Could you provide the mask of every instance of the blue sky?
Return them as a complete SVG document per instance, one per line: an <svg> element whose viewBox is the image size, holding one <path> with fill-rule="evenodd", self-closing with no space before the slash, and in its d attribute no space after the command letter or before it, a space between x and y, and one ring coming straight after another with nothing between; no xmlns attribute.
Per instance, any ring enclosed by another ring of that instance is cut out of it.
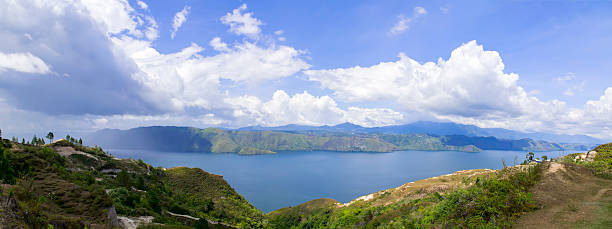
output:
<svg viewBox="0 0 612 229"><path fill-rule="evenodd" d="M589 135L604 138L612 138L612 46L612 2L598 1L268 1L125 1L67 0L2 2L6 7L0 10L0 35L5 41L0 47L0 128L16 134L49 130L85 132L103 128L127 128L150 125L171 125L236 127L250 125L276 126L291 123L317 125L351 122L367 126L400 124L421 120L449 121L486 127L499 127L529 132L536 131Z"/></svg>
<svg viewBox="0 0 612 229"><path fill-rule="evenodd" d="M459 3L452 1L311 1L304 2L267 1L251 3L246 2L250 10L266 24L261 27L263 31L270 34L277 30L283 30L287 40L284 44L308 51L311 58L309 62L315 69L373 65L383 61L393 61L400 51L419 62L434 61L441 57L448 58L451 50L468 41L475 40L487 49L500 52L507 71L518 73L521 77L520 84L529 91L538 90L542 99L564 98L571 105L580 106L590 99L597 99L608 86L612 85L611 68L599 67L612 63L611 51L612 21L610 14L612 3L601 1L574 2L560 1L504 1L492 3L488 1L468 1ZM217 36L229 40L241 38L226 32L226 26L217 22L219 16L240 5L242 1L150 1L151 12L159 18L169 18L165 24L160 21L160 31L170 31L170 19L186 5L191 6L190 22L184 25L175 40L163 35L155 44L162 52L175 52L192 42L205 43ZM389 36L388 31L397 20L397 15L412 15L413 8L418 6L427 8L428 14L411 24L409 30L399 35ZM550 83L555 79L570 74L575 75L577 83L585 82L582 96L567 96L563 94L569 85ZM290 85L285 90L302 91Z"/></svg>

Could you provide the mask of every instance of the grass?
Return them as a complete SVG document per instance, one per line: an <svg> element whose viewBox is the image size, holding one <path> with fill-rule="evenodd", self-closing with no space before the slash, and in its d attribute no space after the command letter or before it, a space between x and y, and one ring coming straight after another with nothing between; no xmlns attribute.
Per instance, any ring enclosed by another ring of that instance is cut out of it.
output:
<svg viewBox="0 0 612 229"><path fill-rule="evenodd" d="M409 195L390 204L377 204L377 198L399 198L393 194L383 193L368 202L360 201L344 207L338 207L334 205L306 211L302 205L280 211L270 213L270 222L273 228L428 228L432 227L483 228L495 227L508 228L515 219L526 212L535 210L537 206L528 190L536 183L541 174L540 165L534 165L525 170L514 171L509 169L500 171L487 177L473 176L464 180L472 184L440 192L429 190L422 188L420 195Z"/></svg>
<svg viewBox="0 0 612 229"><path fill-rule="evenodd" d="M98 147L86 147L67 142L61 142L46 147L18 144L2 139L0 143L0 172L2 183L13 184L2 188L0 199L14 198L17 204L15 227L37 227L41 225L51 225L70 228L96 227L96 225L108 225L108 208L114 206L118 215L133 216L154 216L153 223L160 223L166 226L155 225L150 227L177 228L184 228L179 225L196 225L193 220L172 216L168 212L217 221L245 228L263 228L265 221L262 213L254 207L240 195L220 176L207 173L199 169L180 168L170 169L154 168L141 160L121 159L112 158ZM222 225L205 223L211 228L227 228ZM66 157L60 155L54 150L61 150ZM71 147L79 153L64 147Z"/></svg>

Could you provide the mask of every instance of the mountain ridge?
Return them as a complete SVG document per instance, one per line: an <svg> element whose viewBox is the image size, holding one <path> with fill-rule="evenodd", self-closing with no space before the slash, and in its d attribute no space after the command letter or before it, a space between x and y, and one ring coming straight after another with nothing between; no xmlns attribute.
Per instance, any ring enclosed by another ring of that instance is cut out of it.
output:
<svg viewBox="0 0 612 229"><path fill-rule="evenodd" d="M88 142L94 142L106 148L165 151L170 152L198 152L252 154L269 154L278 151L311 151L315 150L351 152L349 151L388 152L400 150L450 150L474 152L484 150L514 150L537 151L552 151L568 149L575 149L584 150L590 146L561 144L523 138L516 140L500 139L493 137L485 137L461 135L452 135L375 133L360 132L353 129L360 127L353 124L342 125L343 131L310 131L306 130L298 131L266 130L226 130L215 128L208 128L202 129L191 127L159 126L141 127L125 130L104 129L96 132L85 138Z"/></svg>
<svg viewBox="0 0 612 229"><path fill-rule="evenodd" d="M604 140L584 135L555 134L538 132L528 133L500 128L481 128L474 125L467 125L448 122L441 122L419 121L413 123L376 127L365 127L347 122L336 125L313 126L292 124L281 126L270 127L252 126L238 128L235 130L256 130L293 131L325 131L329 132L348 131L359 133L392 133L397 134L418 133L422 133L438 135L462 135L484 137L492 136L501 139L510 139L515 140L527 138L552 142L563 143L598 144L605 142Z"/></svg>

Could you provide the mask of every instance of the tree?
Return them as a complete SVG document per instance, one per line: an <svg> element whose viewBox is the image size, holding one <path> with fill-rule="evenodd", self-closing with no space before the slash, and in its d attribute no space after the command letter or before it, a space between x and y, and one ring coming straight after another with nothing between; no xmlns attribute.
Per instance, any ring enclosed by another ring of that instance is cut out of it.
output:
<svg viewBox="0 0 612 229"><path fill-rule="evenodd" d="M209 225L208 221L206 219L200 218L199 220L195 222L193 226L194 226L195 229L206 229L210 228Z"/></svg>
<svg viewBox="0 0 612 229"><path fill-rule="evenodd" d="M527 163L532 162L534 158L534 154L533 152L529 152L526 156L526 161Z"/></svg>
<svg viewBox="0 0 612 229"><path fill-rule="evenodd" d="M82 139L80 138L79 137L78 144L80 145L84 144L83 143Z"/></svg>
<svg viewBox="0 0 612 229"><path fill-rule="evenodd" d="M51 143L52 142L54 138L54 134L51 132L49 132L46 137L46 138L50 140L49 142Z"/></svg>
<svg viewBox="0 0 612 229"><path fill-rule="evenodd" d="M136 183L136 188L140 190L146 190L146 188L144 180L142 176L138 176Z"/></svg>
<svg viewBox="0 0 612 229"><path fill-rule="evenodd" d="M15 183L15 174L13 168L12 168L10 163L9 158L10 151L6 150L4 150L1 145L0 148L0 183L4 183L13 184Z"/></svg>
<svg viewBox="0 0 612 229"><path fill-rule="evenodd" d="M2 130L0 128L0 141L2 138Z"/></svg>
<svg viewBox="0 0 612 229"><path fill-rule="evenodd" d="M130 179L129 175L125 169L122 169L122 171L118 173L117 177L117 181L121 186L128 187L130 186Z"/></svg>

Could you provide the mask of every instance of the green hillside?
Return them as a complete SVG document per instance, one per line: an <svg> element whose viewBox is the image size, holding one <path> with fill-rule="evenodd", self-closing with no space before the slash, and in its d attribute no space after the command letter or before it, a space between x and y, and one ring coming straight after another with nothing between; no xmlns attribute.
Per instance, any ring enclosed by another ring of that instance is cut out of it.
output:
<svg viewBox="0 0 612 229"><path fill-rule="evenodd" d="M89 136L88 141L113 149L133 149L162 151L232 153L237 153L246 155L261 154L268 154L280 151L311 151L315 150L342 151L390 152L397 150L452 150L473 152L485 150L551 151L564 149L585 148L581 145L564 145L528 139L512 140L499 139L492 137L479 137L459 135L436 136L427 134L391 134L369 133L335 132L305 132L226 130L211 128L202 129L186 127L143 127L127 130L105 130L99 131Z"/></svg>
<svg viewBox="0 0 612 229"><path fill-rule="evenodd" d="M138 217L151 217L154 228L159 228L165 225L192 226L218 228L262 228L265 221L263 213L254 207L232 188L221 176L208 173L200 169L183 167L166 169L153 167L140 160L122 159L112 157L99 148L86 147L63 140L49 145L28 145L2 140L0 146L0 204L0 225L17 228L47 228L49 224L56 228L111 228L120 226L120 217L138 219Z"/></svg>

